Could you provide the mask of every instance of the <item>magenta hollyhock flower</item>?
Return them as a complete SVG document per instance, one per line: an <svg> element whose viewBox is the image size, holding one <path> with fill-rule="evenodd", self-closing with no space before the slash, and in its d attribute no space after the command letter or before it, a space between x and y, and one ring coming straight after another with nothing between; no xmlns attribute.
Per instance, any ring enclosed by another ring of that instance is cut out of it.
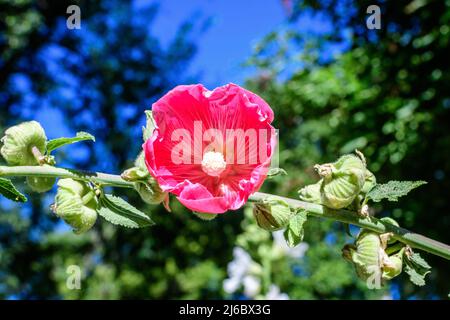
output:
<svg viewBox="0 0 450 320"><path fill-rule="evenodd" d="M208 213L221 213L239 208L248 200L249 196L260 188L266 176L275 147L276 135L275 129L270 125L274 117L273 112L267 103L257 95L234 84L229 84L209 91L202 85L179 85L151 106L156 126L152 136L143 145L147 167L152 176L156 179L162 190L174 194L182 204L194 211Z"/></svg>

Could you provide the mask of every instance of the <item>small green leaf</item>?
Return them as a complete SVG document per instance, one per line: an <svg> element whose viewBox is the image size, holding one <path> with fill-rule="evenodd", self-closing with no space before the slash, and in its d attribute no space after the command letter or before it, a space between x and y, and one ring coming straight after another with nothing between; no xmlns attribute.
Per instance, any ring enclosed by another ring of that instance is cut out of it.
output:
<svg viewBox="0 0 450 320"><path fill-rule="evenodd" d="M426 269L427 270L431 269L431 266L421 257L419 253L413 253L412 255L407 258L414 264L422 269Z"/></svg>
<svg viewBox="0 0 450 320"><path fill-rule="evenodd" d="M375 202L379 202L383 199L387 199L390 201L398 201L398 198L407 194L412 190L418 187L427 183L428 182L422 181L390 181L385 184L377 184L367 193L366 198L371 200Z"/></svg>
<svg viewBox="0 0 450 320"><path fill-rule="evenodd" d="M146 112L145 110L146 120L146 126L142 128L144 142L148 140L152 135L154 130L156 127L155 121L152 114L152 111L148 110Z"/></svg>
<svg viewBox="0 0 450 320"><path fill-rule="evenodd" d="M104 195L100 196L98 214L104 218L108 221L114 224L130 228L140 228L153 225L154 223L150 218L150 217L127 202L121 198L112 195L106 194Z"/></svg>
<svg viewBox="0 0 450 320"><path fill-rule="evenodd" d="M9 199L13 201L20 202L26 202L27 198L21 193L17 190L11 181L11 180L3 178L0 178L0 194Z"/></svg>
<svg viewBox="0 0 450 320"><path fill-rule="evenodd" d="M411 283L412 281L416 286L421 286L425 285L425 276L431 272L431 268L427 262L417 253L407 254L406 251L404 255L405 265L405 272L409 275Z"/></svg>
<svg viewBox="0 0 450 320"><path fill-rule="evenodd" d="M410 281L414 284L418 286L424 286L425 284L425 278L426 274L430 273L432 271L428 271L425 273L420 273L410 265L408 264L406 264L405 268L405 272L409 275Z"/></svg>
<svg viewBox="0 0 450 320"><path fill-rule="evenodd" d="M47 146L47 154L49 154L54 150L69 144L71 144L82 141L89 140L96 142L95 141L95 137L92 135L88 133L84 132L78 132L75 137L70 138L66 137L63 137L55 139L48 141Z"/></svg>
<svg viewBox="0 0 450 320"><path fill-rule="evenodd" d="M287 173L284 169L280 168L270 168L267 174L267 179L271 179L278 176L283 175L287 175Z"/></svg>
<svg viewBox="0 0 450 320"><path fill-rule="evenodd" d="M290 219L288 226L284 232L284 236L288 246L293 247L297 246L303 239L304 233L303 225L307 219L307 212L303 210L300 210L293 215Z"/></svg>

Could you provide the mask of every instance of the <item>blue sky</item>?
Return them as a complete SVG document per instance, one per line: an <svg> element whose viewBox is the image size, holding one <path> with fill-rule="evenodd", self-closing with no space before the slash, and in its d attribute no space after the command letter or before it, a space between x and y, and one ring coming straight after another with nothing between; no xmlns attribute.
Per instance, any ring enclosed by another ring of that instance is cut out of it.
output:
<svg viewBox="0 0 450 320"><path fill-rule="evenodd" d="M204 31L198 39L194 39L197 46L197 52L190 63L187 73L199 75L198 80L211 89L229 82L240 84L251 74L251 70L240 66L251 55L253 45L268 33L284 24L286 17L280 0L265 0L263 6L259 0L191 0L187 1L177 0L166 0L162 1L148 0L135 0L136 7L159 3L159 11L151 29L152 34L156 36L163 46L167 46L174 37L179 27L183 22L194 19L204 20L209 19L210 23L208 29ZM53 107L43 103L40 108L39 112L32 114L34 119L43 123L49 136L53 137L73 134L61 125L49 125L56 123L62 124L64 120L63 115Z"/></svg>
<svg viewBox="0 0 450 320"><path fill-rule="evenodd" d="M160 2L160 11L156 18L153 32L160 38L163 45L168 43L174 36L179 25L188 18L193 17L200 19L211 18L211 23L209 27L196 42L198 46L198 51L191 64L191 71L201 72L201 79L206 86L213 87L229 82L241 84L249 71L239 66L251 54L253 45L265 35L282 25L286 17L280 0L267 0L263 1L257 0L191 0L187 1L177 0L165 0ZM149 2L144 0L138 2Z"/></svg>

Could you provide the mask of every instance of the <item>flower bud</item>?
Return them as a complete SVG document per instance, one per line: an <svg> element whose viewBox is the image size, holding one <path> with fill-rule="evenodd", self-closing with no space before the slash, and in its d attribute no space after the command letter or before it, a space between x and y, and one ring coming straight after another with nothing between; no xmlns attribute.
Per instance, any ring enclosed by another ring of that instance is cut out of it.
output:
<svg viewBox="0 0 450 320"><path fill-rule="evenodd" d="M140 196L143 201L149 204L158 204L164 201L168 195L167 192L163 192L159 186L157 182L153 177L149 176L145 181L139 181L134 183L134 189L138 192Z"/></svg>
<svg viewBox="0 0 450 320"><path fill-rule="evenodd" d="M346 245L343 249L343 257L353 263L357 274L361 279L365 280L374 275L374 273L381 276L381 253L382 251L380 237L375 233L363 230L358 236L354 246L352 245Z"/></svg>
<svg viewBox="0 0 450 320"><path fill-rule="evenodd" d="M291 214L291 210L288 204L281 200L276 198L268 197L268 198L259 203L255 203L253 209L253 213L255 217L257 223L260 228L270 231L274 231L282 229L288 225Z"/></svg>
<svg viewBox="0 0 450 320"><path fill-rule="evenodd" d="M323 205L333 209L340 209L349 206L361 190L365 181L365 171L366 169L361 159L353 155L344 155L335 162L336 163L316 166L316 169L323 178L321 185L321 201Z"/></svg>
<svg viewBox="0 0 450 320"><path fill-rule="evenodd" d="M358 276L364 280L374 276L379 277L379 280L389 280L400 274L402 270L402 260L404 248L395 254L390 256L387 255L381 238L379 234L366 230L362 230L358 236L355 245L347 245L342 249L344 258L353 263Z"/></svg>
<svg viewBox="0 0 450 320"><path fill-rule="evenodd" d="M15 126L11 127L5 131L5 134L1 141L3 145L0 151L1 154L8 164L18 166L35 165L40 164L33 153L32 149L35 148L40 154L44 154L46 147L47 138L41 125L35 121L31 121L29 122L25 122Z"/></svg>
<svg viewBox="0 0 450 320"><path fill-rule="evenodd" d="M97 199L94 192L86 183L77 181L72 179L62 179L58 181L58 189L53 208L56 215L60 217L73 228L76 234L80 234L85 232L92 228L96 221L97 217Z"/></svg>
<svg viewBox="0 0 450 320"><path fill-rule="evenodd" d="M365 194L369 192L376 184L376 178L374 174L368 170L366 168L365 173L365 181L362 188L361 187L361 192Z"/></svg>
<svg viewBox="0 0 450 320"><path fill-rule="evenodd" d="M125 170L121 175L122 179L133 182L137 181L144 180L149 176L149 172L147 171L145 171L137 167L132 167L132 168Z"/></svg>
<svg viewBox="0 0 450 320"><path fill-rule="evenodd" d="M320 204L321 202L321 196L320 189L322 182L322 180L321 180L314 184L308 185L299 190L298 192L300 200L313 203Z"/></svg>
<svg viewBox="0 0 450 320"><path fill-rule="evenodd" d="M133 167L124 171L121 175L122 178L127 181L131 181L132 182L145 180L146 178L150 176L150 174L146 166L145 161L145 157L144 152L141 152L136 159Z"/></svg>
<svg viewBox="0 0 450 320"><path fill-rule="evenodd" d="M168 196L167 192L163 192L159 186L157 182L150 174L145 164L145 157L142 151L137 158L135 162L135 167L126 170L120 175L124 180L134 182L134 189L138 192L140 196L143 201L149 204L158 204L166 200Z"/></svg>
<svg viewBox="0 0 450 320"><path fill-rule="evenodd" d="M51 190L56 181L56 178L48 177L27 177L26 179L27 183L33 191L40 193L43 193L48 191Z"/></svg>
<svg viewBox="0 0 450 320"><path fill-rule="evenodd" d="M209 221L213 220L214 219L218 216L218 214L204 213L192 211L194 212L192 213L202 220Z"/></svg>
<svg viewBox="0 0 450 320"><path fill-rule="evenodd" d="M402 272L403 264L403 258L404 248L397 253L389 257L387 261L384 265L383 268L383 273L382 277L386 280L390 280L397 276Z"/></svg>

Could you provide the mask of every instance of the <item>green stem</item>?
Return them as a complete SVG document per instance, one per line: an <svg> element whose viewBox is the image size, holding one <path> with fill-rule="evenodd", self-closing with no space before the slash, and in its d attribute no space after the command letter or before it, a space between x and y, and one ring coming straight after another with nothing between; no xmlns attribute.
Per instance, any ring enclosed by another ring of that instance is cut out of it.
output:
<svg viewBox="0 0 450 320"><path fill-rule="evenodd" d="M266 296L268 292L272 282L271 278L272 268L272 263L271 259L269 255L265 255L260 258L262 258L263 276L262 281L263 279L263 291Z"/></svg>
<svg viewBox="0 0 450 320"><path fill-rule="evenodd" d="M274 196L277 198L283 200L288 203L291 207L306 210L309 215L324 218L328 218L333 220L351 224L379 233L393 233L393 238L414 248L420 249L430 253L444 258L450 261L450 246L426 237L403 228L395 226L386 222L383 222L376 218L372 217L367 218L359 216L356 212L345 210L333 210L321 205L284 197ZM251 201L259 201L273 195L258 192L249 197Z"/></svg>
<svg viewBox="0 0 450 320"><path fill-rule="evenodd" d="M90 191L82 197L82 204L85 205L91 201L95 196L95 192L91 190L92 191Z"/></svg>
<svg viewBox="0 0 450 320"><path fill-rule="evenodd" d="M72 179L96 183L105 186L115 186L120 187L133 188L133 183L123 180L120 176L116 175L78 170L74 170L45 165L41 166L15 166L11 167L5 166L0 166L0 177L26 177L30 176L39 177L72 178Z"/></svg>
<svg viewBox="0 0 450 320"><path fill-rule="evenodd" d="M386 254L390 256L390 255L395 253L399 251L403 248L404 248L404 244L402 243L397 243L393 245L386 248L385 253L386 251Z"/></svg>
<svg viewBox="0 0 450 320"><path fill-rule="evenodd" d="M250 196L249 200L254 201L259 201L264 199L269 196L275 197L288 203L291 207L306 210L309 215L333 220L351 224L379 233L392 232L393 238L405 244L410 246L450 260L450 246L426 237L403 228L398 227L373 217L366 218L359 216L356 212L345 210L333 210L321 205L283 197L257 192ZM102 185L130 188L133 188L133 183L125 181L118 175L107 174L95 172L91 172L61 168L45 165L43 166L18 166L14 167L0 166L0 177L15 177L20 176L25 177L29 176L42 177L69 178L77 180L88 181Z"/></svg>

